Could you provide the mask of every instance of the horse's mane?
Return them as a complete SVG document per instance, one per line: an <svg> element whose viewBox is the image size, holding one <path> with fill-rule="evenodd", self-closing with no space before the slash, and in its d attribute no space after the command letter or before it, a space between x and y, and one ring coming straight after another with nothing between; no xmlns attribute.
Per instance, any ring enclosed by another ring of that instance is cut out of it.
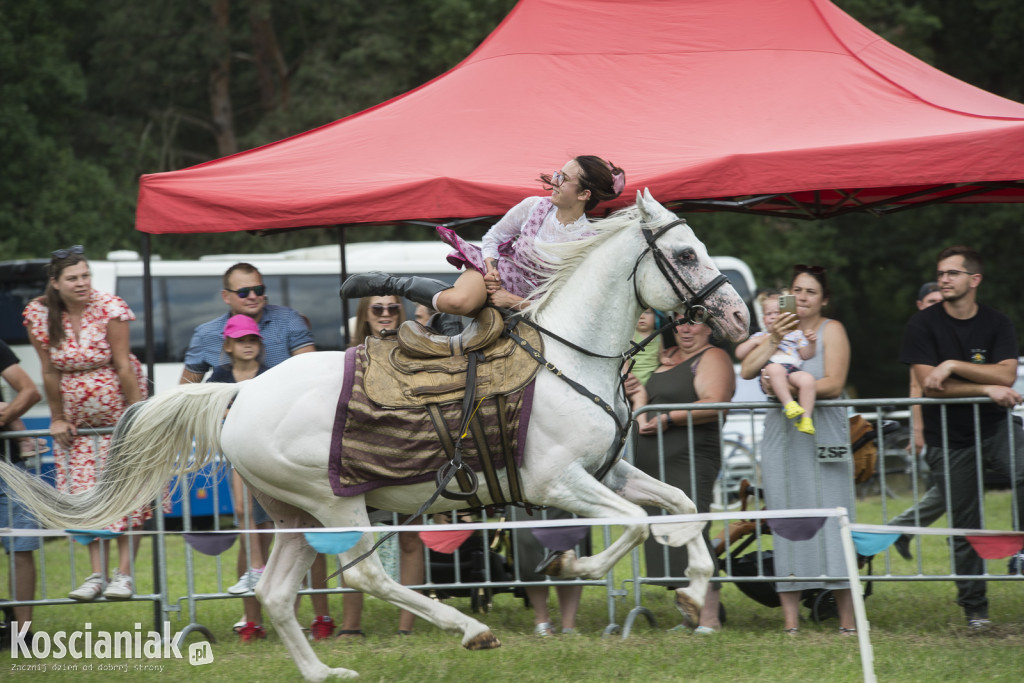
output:
<svg viewBox="0 0 1024 683"><path fill-rule="evenodd" d="M544 250L555 258L549 259L538 253L535 257L542 265L546 275L540 284L528 298L529 304L525 314L534 317L582 264L587 255L610 238L625 229L638 226L640 219L640 211L634 204L613 213L605 218L592 221L587 224L586 230L595 234L576 240L544 245Z"/></svg>

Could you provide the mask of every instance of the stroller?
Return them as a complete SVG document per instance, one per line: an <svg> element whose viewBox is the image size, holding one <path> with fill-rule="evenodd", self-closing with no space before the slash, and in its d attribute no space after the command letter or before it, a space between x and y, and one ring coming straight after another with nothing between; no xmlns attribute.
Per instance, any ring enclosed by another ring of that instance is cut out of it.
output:
<svg viewBox="0 0 1024 683"><path fill-rule="evenodd" d="M753 551L742 555L757 539L757 522L753 520L744 520L731 523L711 542L721 564L724 568L727 556L733 577L773 576L774 572L774 558L772 550ZM834 591L830 589L810 588L802 591L801 602L809 611L813 622L819 623L839 616ZM766 607L780 607L781 603L773 581L738 581L734 583L742 593ZM756 495L763 498L763 491L752 486L745 478L740 484L739 495L742 511L747 510L748 499ZM871 574L871 558L858 555L858 567L866 566ZM770 526L762 519L760 534L765 535L771 534ZM871 596L873 586L869 581L865 586L864 597ZM732 547L739 540L739 545Z"/></svg>

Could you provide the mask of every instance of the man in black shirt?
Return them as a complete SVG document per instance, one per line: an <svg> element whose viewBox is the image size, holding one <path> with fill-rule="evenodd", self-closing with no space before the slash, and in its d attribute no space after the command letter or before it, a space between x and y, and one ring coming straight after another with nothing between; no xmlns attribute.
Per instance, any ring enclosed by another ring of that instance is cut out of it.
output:
<svg viewBox="0 0 1024 683"><path fill-rule="evenodd" d="M1018 529L1024 528L1024 431L1015 421L1008 422L1009 410L1022 402L1022 396L1012 388L1017 373L1018 349L1014 328L1008 317L976 301L977 290L982 280L982 261L975 251L962 245L945 249L938 256L937 279L944 302L915 313L906 327L899 360L909 365L928 398L988 397L993 401L976 404L927 405L923 407L924 435L928 450L925 457L937 487L944 492L948 486L952 528L979 529L981 522L976 444L979 439L982 462L1005 476L1016 475ZM958 604L963 607L971 629L984 629L990 625L985 581L958 580ZM983 575L984 563L964 536L954 539L955 566L957 575ZM946 433L942 431L943 412L946 419Z"/></svg>

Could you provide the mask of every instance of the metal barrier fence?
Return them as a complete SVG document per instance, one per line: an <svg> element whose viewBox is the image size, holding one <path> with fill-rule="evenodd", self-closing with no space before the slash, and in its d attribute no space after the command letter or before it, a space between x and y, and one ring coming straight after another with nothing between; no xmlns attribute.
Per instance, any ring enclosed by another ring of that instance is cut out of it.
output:
<svg viewBox="0 0 1024 683"><path fill-rule="evenodd" d="M609 621L604 634L621 633L627 637L637 616L650 614L643 606L642 585L685 582L685 577L670 577L666 566L663 577L653 581L646 578L638 550L629 559L631 576L619 585L612 572L604 579L531 582L523 580L519 568L513 565L511 576L501 576L494 566L500 557L484 551L477 560L464 558L465 551L457 551L451 558L451 579L436 581L433 554L427 550L425 582L412 587L439 596L471 594L473 607L485 610L493 593L521 590L530 585L550 586L564 584L605 587ZM169 557L169 541L177 532L167 531L167 521L158 505L153 513L153 590L135 594L132 600L154 603L154 623L158 626L173 614L188 621L181 635L197 631L214 641L214 634L200 622L199 602L243 597L225 591L238 577L232 561L226 569L220 555L209 560L200 558L190 543L181 543L186 584L182 595L168 590L168 567L179 562ZM723 468L717 481L713 510L725 511L729 521L750 517L736 510L731 498L739 475L757 478L760 466L760 416L767 410L778 410L778 403L746 403L657 405L642 409L648 412L693 409L731 411L727 421L721 412ZM846 406L869 416L878 429L879 469L875 479L857 490L851 479L851 490L863 494L869 492L882 495L883 521L890 521L890 497L897 483L901 492L912 492L915 502L924 488L925 473L920 460L903 452L904 436L886 434L881 427L887 412L919 403L984 403L977 399L936 400L924 399L876 399L819 401L818 406ZM70 586L54 586L43 553L39 553L39 599L7 603L40 606L73 603L64 595L83 578L74 542L69 539ZM891 559L891 551L884 552L881 572L861 573L865 581L947 581L965 577L956 574L951 553L948 574L924 574L919 555L913 569L902 573ZM727 555L716 582L763 583L774 578L759 561L753 574L741 576L735 573L731 555ZM193 477L182 488L186 494L202 488L211 492L215 512L222 508L219 485ZM182 535L197 531L191 511L192 495L183 495ZM350 592L337 577L324 588L303 588L301 595ZM759 554L770 548L770 538L755 526L751 550ZM982 526L1020 530L1019 520L984 520ZM46 430L0 433L0 438L47 437ZM633 592L632 606L622 627L618 624L617 611ZM994 572L969 577L987 580L1024 579ZM30 471L45 477L44 457L31 464ZM482 548L490 548L496 534L481 530ZM840 580L844 577L786 577L796 581ZM611 543L612 529L605 525L600 535L605 548ZM224 532L218 513L205 527ZM482 521L500 521L501 515L482 514ZM753 509L761 508L760 495L754 494ZM518 540L511 538L511 554L516 555ZM8 570L14 572L14 556L7 557ZM81 430L97 436L109 430ZM328 574L338 569L337 559L328 568ZM1020 503L1015 492L1012 505L1017 509ZM139 568L132 566L132 575L139 579ZM942 456L948 467L948 449ZM747 422L751 427L732 429ZM910 526L920 526L920 516ZM979 499L985 493L979 484Z"/></svg>
<svg viewBox="0 0 1024 683"><path fill-rule="evenodd" d="M217 637L203 622L198 608L199 602L252 597L252 591L237 595L226 590L238 580L234 551L226 560L222 553L235 547L233 533L257 535L274 531L247 531L231 527L226 527L219 512L225 508L220 480L231 475L229 467L192 474L180 485L174 501L181 509L180 521L168 519L160 505L153 505L153 517L138 534L152 540L152 590L138 591L144 568L136 565L133 555L131 570L137 592L130 598L116 602L153 602L155 632L173 615L178 622L187 621L178 631L182 640L195 631L214 643ZM451 554L424 550L424 581L411 587L438 598L469 597L472 610L487 611L493 594L515 591L519 594L529 586L579 585L604 587L608 593L610 614L614 613L612 578L597 580L566 579L523 580L523 570L513 559L521 554L519 533L484 530L475 532L474 550L457 549ZM91 571L80 571L83 550L71 535L46 532L42 538L67 543L66 562L71 574L67 585L55 585L46 552L36 552L37 599L16 600L17 582L14 553L8 555L4 563L13 583L11 599L3 601L4 606L28 605L39 607L80 603L67 597ZM34 475L55 484L53 454L38 452L25 460L21 466ZM300 595L353 593L337 574L324 588L313 588L309 574ZM397 581L399 576L397 538L393 537L378 550L387 570ZM206 491L212 502L213 515L200 518L191 514L197 490ZM46 429L0 433L0 441L51 436ZM168 573L171 566L184 566L184 593L171 590ZM389 514L390 518L378 524L382 534L402 529L398 514ZM477 521L504 523L506 513L500 509L493 513L478 511ZM78 430L81 435L97 437L113 432L112 428ZM192 543L203 536L220 536L212 552L205 543ZM328 575L336 574L340 566L335 556L328 564ZM611 544L611 529L602 529L604 546ZM535 510L533 519L544 520L548 516L545 510ZM513 512L521 521L531 518L521 510ZM245 550L245 567L251 566L251 550ZM180 530L168 530L169 520L180 525ZM184 538L184 543L174 543L176 535ZM101 597L91 604L110 602ZM508 567L503 566L508 558L513 560ZM171 556L180 549L181 557ZM457 516L451 524L461 523Z"/></svg>
<svg viewBox="0 0 1024 683"><path fill-rule="evenodd" d="M945 434L947 405L972 404L975 424L974 459L978 474L977 495L981 529L1022 530L1024 509L1024 458L1010 458L1010 470L999 483L1011 487L1011 519L986 519L984 507L985 478L978 405L991 402L986 399L969 398L965 399L853 399L817 401L816 407L841 406L867 417L877 433L878 462L875 477L859 485L849 478L851 497L880 496L883 525L893 525L893 533L931 533L949 536L949 570L945 573L925 573L919 544L913 562L893 562L894 547L888 548L860 574L862 581L952 581L961 579L1024 581L1019 561L1016 573L985 571L979 574L957 574L953 554L954 538L964 530L948 529L922 530L943 514L952 519L950 497L950 450L947 435L941 455L945 486L943 491L928 484L929 472L921 454L906 450L916 424L912 412L906 412L908 422L895 431L886 430L886 421L915 405L928 404L939 405ZM651 413L655 419L669 410L719 410L722 469L716 482L711 511L734 511L740 506L732 497L740 480L747 477L754 486L749 509L760 510L764 507L759 482L761 462L761 424L765 410L780 410L779 403L753 402L649 405L634 414ZM730 549L729 523L752 519L758 515L729 512L734 515L723 521L724 545L719 575L712 582L766 586L773 593L775 576L770 568L771 534L759 524L752 524L741 551L750 553L738 559ZM624 636L628 636L635 621L642 616L654 623L652 614L644 605L643 585L686 585L685 577L671 575L666 554L658 571L645 571L642 547L632 551L632 575L618 592L629 593L626 584L632 584L633 607L625 620ZM1005 427L1011 455L1016 447L1024 452L1019 429L1020 419L1010 411ZM925 492L939 499L939 515L933 509L927 516L916 504ZM844 576L787 576L785 581L802 582L843 581ZM659 435L659 472L648 472L664 479L666 468L664 444ZM820 617L834 616L834 601L825 591ZM690 457L690 481L697 481L696 460ZM909 504L914 506L899 516L891 510L899 500L901 509ZM691 452L694 442L693 426L687 426ZM633 443L627 447L626 459L633 460ZM818 620L817 603L811 607L814 620ZM698 491L690 490L685 493L696 501ZM734 564L741 559L742 570ZM910 500L900 499L910 493Z"/></svg>

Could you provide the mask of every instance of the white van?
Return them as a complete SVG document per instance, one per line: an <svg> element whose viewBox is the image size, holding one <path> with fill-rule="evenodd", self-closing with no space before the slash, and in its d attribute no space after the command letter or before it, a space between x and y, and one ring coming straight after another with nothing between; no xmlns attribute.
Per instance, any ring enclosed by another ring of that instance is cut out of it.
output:
<svg viewBox="0 0 1024 683"><path fill-rule="evenodd" d="M191 261L151 260L154 309L155 391L159 393L175 386L181 375L183 359L195 327L226 312L221 296L223 273L236 262L249 262L262 272L269 302L291 307L309 318L318 351L344 349L341 303L337 295L341 280L339 246L324 246L267 254L227 254L206 256ZM31 377L41 386L41 374L37 355L29 344L22 323L22 311L30 299L44 292L46 259L0 262L0 336L10 345ZM351 243L346 246L346 267L349 274L379 270L399 274L421 274L453 283L459 273L444 260L451 249L441 241ZM145 336L143 292L143 263L134 251L111 252L105 260L90 260L94 289L113 292L124 298L139 319L130 326L132 351L145 363ZM730 257L715 257L715 262L751 308L756 286L751 269L741 260ZM48 416L45 400L32 409L30 416ZM349 303L349 316L355 315L357 300ZM410 304L409 318L414 312Z"/></svg>

